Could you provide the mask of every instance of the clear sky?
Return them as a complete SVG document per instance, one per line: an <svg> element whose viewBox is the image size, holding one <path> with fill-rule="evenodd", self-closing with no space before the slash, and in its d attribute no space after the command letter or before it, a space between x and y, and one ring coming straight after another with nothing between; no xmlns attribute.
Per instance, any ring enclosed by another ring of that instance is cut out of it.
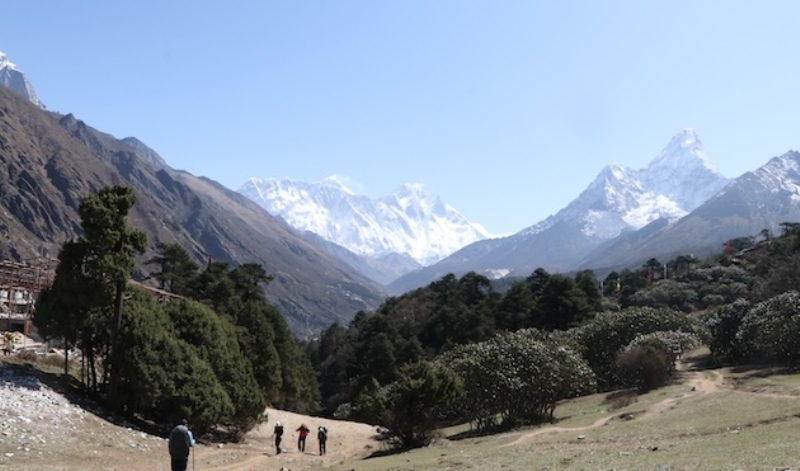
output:
<svg viewBox="0 0 800 471"><path fill-rule="evenodd" d="M567 206L610 162L643 169L684 126L694 128L719 171L730 178L758 168L772 157L800 147L800 1L531 1L302 1L67 1L10 0L0 2L0 50L22 69L49 110L73 114L94 127L119 137L136 136L163 156L171 166L211 178L235 190L251 176L317 181L333 174L347 176L354 191L373 197L385 196L404 183L422 183L470 219L496 234L516 232Z"/></svg>

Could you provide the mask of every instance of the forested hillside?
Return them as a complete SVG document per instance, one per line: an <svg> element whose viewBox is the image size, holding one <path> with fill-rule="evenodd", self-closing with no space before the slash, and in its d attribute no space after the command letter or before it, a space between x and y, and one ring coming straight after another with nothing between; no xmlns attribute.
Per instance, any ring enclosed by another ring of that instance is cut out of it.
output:
<svg viewBox="0 0 800 471"><path fill-rule="evenodd" d="M797 361L798 322L793 308L800 296L800 225L784 222L782 235L774 237L768 231L731 240L714 256L702 261L688 254L663 263L653 258L641 267L614 272L599 281L590 270L568 276L539 269L497 292L489 279L471 272L459 279L451 274L421 289L389 299L375 312L360 312L348 326L334 324L305 347L317 372L324 413L384 424L388 436L401 446L415 446L429 442L434 426L468 420L480 431L551 420L556 401L597 390L607 391L619 388L637 388L642 392L665 384L674 372L679 355L702 344L709 345L716 361Z"/></svg>

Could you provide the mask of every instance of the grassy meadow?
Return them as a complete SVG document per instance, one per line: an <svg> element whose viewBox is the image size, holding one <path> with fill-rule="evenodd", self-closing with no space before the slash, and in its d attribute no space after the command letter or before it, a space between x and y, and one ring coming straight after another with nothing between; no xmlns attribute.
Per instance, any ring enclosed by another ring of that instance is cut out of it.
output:
<svg viewBox="0 0 800 471"><path fill-rule="evenodd" d="M459 439L469 427L463 426L441 430L442 438L427 448L342 464L331 469L363 471L436 470L720 470L800 470L800 374L763 367L684 371L672 385L640 396L631 404L617 409L601 394L565 401L556 408L557 422L494 435Z"/></svg>

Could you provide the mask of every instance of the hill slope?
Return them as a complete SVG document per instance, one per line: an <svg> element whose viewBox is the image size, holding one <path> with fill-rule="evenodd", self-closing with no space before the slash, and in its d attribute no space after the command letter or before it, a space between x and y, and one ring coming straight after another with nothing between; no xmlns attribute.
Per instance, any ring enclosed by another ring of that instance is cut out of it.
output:
<svg viewBox="0 0 800 471"><path fill-rule="evenodd" d="M311 335L335 321L346 322L358 311L375 307L383 298L381 290L347 265L310 242L282 221L273 217L249 199L211 180L159 165L152 155L140 156L141 149L94 129L72 116L45 112L6 88L0 86L0 161L5 171L0 174L0 257L23 260L40 255L44 248L54 257L63 242L77 236L81 230L77 209L81 198L111 183L131 186L137 192L138 200L130 216L131 223L147 233L149 246L141 261L152 257L158 242L180 244L196 257L202 267L209 257L235 265L250 262L262 264L275 279L267 288L267 296L286 317L291 328L299 335ZM139 277L146 278L148 268L139 264Z"/></svg>

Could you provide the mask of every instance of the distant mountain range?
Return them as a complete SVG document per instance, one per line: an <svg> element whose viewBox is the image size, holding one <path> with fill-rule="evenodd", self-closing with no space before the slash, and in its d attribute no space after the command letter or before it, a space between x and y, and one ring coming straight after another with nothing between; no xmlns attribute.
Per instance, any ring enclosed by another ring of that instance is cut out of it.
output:
<svg viewBox="0 0 800 471"><path fill-rule="evenodd" d="M253 178L243 184L238 191L259 204L271 214L282 218L295 228L313 233L354 253L374 260L393 256L405 256L424 266L438 261L470 243L488 238L490 234L480 225L469 221L456 210L419 184L406 184L389 195L375 200L354 193L335 177L330 177L320 182L305 182L288 179L263 179Z"/></svg>
<svg viewBox="0 0 800 471"><path fill-rule="evenodd" d="M559 273L591 268L599 274L627 267L638 267L650 258L662 258L666 261L679 255L705 256L722 251L724 243L731 238L757 235L761 230L778 231L781 223L800 221L800 160L794 151L773 159L757 170L730 181L716 171L704 153L700 141L692 130L686 129L676 135L662 152L644 169L636 171L617 166L607 166L580 196L555 215L510 237L473 243L436 264L405 275L388 285L391 291L402 292L428 283L448 273L462 274L473 270L491 276L527 276L538 266Z"/></svg>
<svg viewBox="0 0 800 471"><path fill-rule="evenodd" d="M614 164L606 166L578 197L555 214L511 236L493 238L433 195L409 184L388 197L374 201L354 194L335 179L312 183L291 180L251 179L238 190L291 224L364 275L384 285L393 293L402 293L427 284L451 273L459 276L473 270L492 278L527 276L539 266L556 273L590 268L600 273L640 264L652 257L670 258L682 254L702 255L717 252L727 239L759 233L763 229L777 231L780 223L800 219L797 191L800 181L793 151L773 160L760 169L731 181L717 171L704 151L701 141L692 129L682 129L645 168L637 170Z"/></svg>
<svg viewBox="0 0 800 471"><path fill-rule="evenodd" d="M581 194L561 211L511 236L493 239L481 226L467 220L433 194L413 185L405 185L388 197L374 200L355 194L333 177L314 184L287 179L250 179L238 191L254 200L272 214L281 217L294 227L304 232L365 275L399 293L425 284L449 273L481 272L493 278L509 275L524 276L541 266L554 271L571 270L596 249L625 234L637 232L655 221L673 222L688 214L730 182L716 170L706 155L699 139L692 129L684 129L673 137L661 153L644 169L634 170L618 165L608 165ZM392 262L381 261L389 254L395 254Z"/></svg>

